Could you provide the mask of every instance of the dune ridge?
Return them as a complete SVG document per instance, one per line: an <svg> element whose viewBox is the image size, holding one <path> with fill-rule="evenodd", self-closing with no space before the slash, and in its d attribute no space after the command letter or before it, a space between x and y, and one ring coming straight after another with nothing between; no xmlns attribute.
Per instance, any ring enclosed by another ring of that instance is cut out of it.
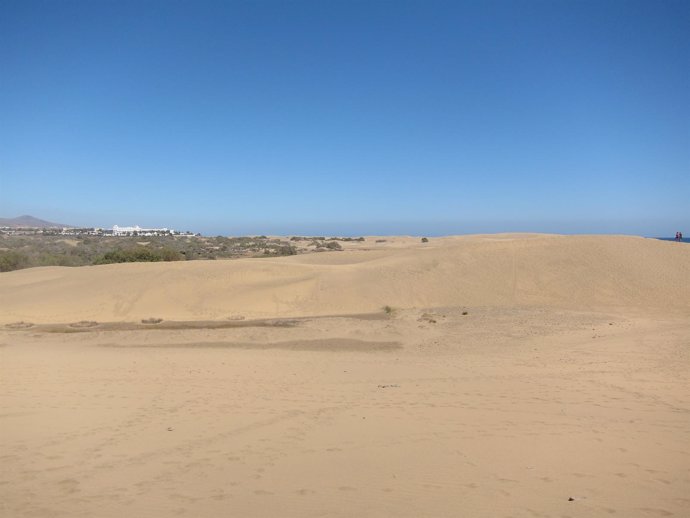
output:
<svg viewBox="0 0 690 518"><path fill-rule="evenodd" d="M412 238L398 238L374 247L371 239L338 252L267 259L121 264L77 268L45 267L0 274L0 323L22 320L44 323L70 322L85 319L101 321L132 321L153 316L171 320L222 319L238 315L253 318L347 314L380 311L384 305L401 308L451 306L543 306L579 309L594 309L618 307L690 313L690 247L671 242L627 236L500 235L438 238L425 245Z"/></svg>

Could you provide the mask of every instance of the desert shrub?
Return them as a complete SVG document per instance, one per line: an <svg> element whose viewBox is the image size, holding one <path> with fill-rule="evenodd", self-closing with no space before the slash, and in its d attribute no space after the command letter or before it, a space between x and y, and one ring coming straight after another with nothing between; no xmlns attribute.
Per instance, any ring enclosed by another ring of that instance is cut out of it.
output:
<svg viewBox="0 0 690 518"><path fill-rule="evenodd" d="M156 251L160 256L162 261L177 261L181 259L180 254L176 251L172 249L168 248L162 248Z"/></svg>
<svg viewBox="0 0 690 518"><path fill-rule="evenodd" d="M342 250L342 246L336 241L331 241L329 242L324 244L323 246L328 249L333 250Z"/></svg>
<svg viewBox="0 0 690 518"><path fill-rule="evenodd" d="M0 272L6 272L25 268L29 266L29 259L25 254L12 250L0 251Z"/></svg>
<svg viewBox="0 0 690 518"><path fill-rule="evenodd" d="M422 243L427 243L429 241L428 238L424 237L421 240Z"/></svg>
<svg viewBox="0 0 690 518"><path fill-rule="evenodd" d="M394 309L389 305L387 305L383 307L384 312L389 315L391 315L394 311Z"/></svg>
<svg viewBox="0 0 690 518"><path fill-rule="evenodd" d="M276 250L277 255L285 256L292 255L296 255L298 250L294 247L290 245L284 245L279 247Z"/></svg>
<svg viewBox="0 0 690 518"><path fill-rule="evenodd" d="M172 261L176 261L180 259L180 255L174 250L166 249L153 250L146 248L132 248L128 249L117 249L107 252L94 260L93 264L106 264L130 262L149 262Z"/></svg>
<svg viewBox="0 0 690 518"><path fill-rule="evenodd" d="M85 264L79 257L67 252L63 253L55 252L50 253L42 253L34 258L32 266L79 266Z"/></svg>

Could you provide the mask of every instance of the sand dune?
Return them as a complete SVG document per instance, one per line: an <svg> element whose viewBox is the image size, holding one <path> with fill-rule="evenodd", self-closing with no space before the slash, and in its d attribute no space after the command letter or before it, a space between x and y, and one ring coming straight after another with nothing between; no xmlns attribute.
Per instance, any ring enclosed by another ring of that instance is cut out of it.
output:
<svg viewBox="0 0 690 518"><path fill-rule="evenodd" d="M632 237L607 236L499 235L436 239L424 246L414 239L400 239L372 246L372 239L341 252L295 256L274 259L108 265L79 268L48 267L0 274L0 323L24 320L35 322L67 322L84 319L100 321L137 320L150 317L179 320L202 319L222 319L238 314L249 318L360 313L378 311L386 305L398 308L449 306L547 306L582 309L613 307L633 307L685 312L690 310L690 248L669 242Z"/></svg>
<svg viewBox="0 0 690 518"><path fill-rule="evenodd" d="M434 239L422 245L417 238L388 237L347 244L345 251L274 259L119 265L78 268L41 268L0 274L0 324L24 321L35 325L0 325L0 518L49 517L199 517L475 517L479 518L576 517L686 517L690 502L690 246L633 237L604 236L494 235ZM148 316L165 319L157 325L139 322ZM383 305L396 307L392 314L382 312Z"/></svg>

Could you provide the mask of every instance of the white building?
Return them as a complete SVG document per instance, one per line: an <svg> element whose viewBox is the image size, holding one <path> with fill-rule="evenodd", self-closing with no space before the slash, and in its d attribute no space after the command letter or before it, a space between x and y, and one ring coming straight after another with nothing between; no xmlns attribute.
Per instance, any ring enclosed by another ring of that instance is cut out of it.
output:
<svg viewBox="0 0 690 518"><path fill-rule="evenodd" d="M133 226L121 227L117 225L113 225L113 236L130 236L134 235L143 236L155 236L159 235L170 234L174 232L170 229L164 228L142 228L137 225Z"/></svg>

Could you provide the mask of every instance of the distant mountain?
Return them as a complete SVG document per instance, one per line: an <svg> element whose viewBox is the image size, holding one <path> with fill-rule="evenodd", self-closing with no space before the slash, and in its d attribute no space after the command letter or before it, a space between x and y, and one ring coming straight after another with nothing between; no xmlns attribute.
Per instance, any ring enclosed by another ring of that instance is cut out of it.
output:
<svg viewBox="0 0 690 518"><path fill-rule="evenodd" d="M16 228L20 227L43 228L58 228L71 227L70 225L66 225L59 223L55 223L39 219L29 215L24 215L14 218L0 218L0 227L11 227Z"/></svg>

